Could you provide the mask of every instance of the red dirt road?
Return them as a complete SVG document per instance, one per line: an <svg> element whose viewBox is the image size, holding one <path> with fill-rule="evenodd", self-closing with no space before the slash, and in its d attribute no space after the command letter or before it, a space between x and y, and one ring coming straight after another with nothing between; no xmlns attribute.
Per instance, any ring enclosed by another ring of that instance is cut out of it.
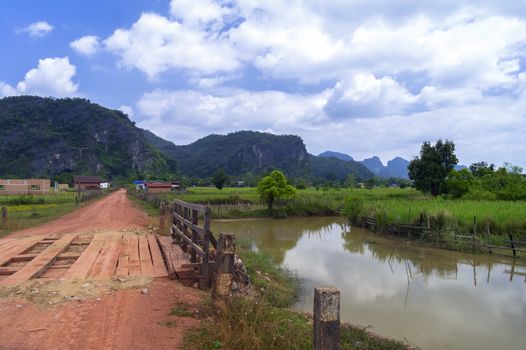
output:
<svg viewBox="0 0 526 350"><path fill-rule="evenodd" d="M42 225L18 231L12 233L7 237L16 237L40 234L63 233L90 232L101 230L109 230L128 229L144 227L148 221L147 215L142 211L132 206L131 201L127 198L125 190L120 190L111 194L104 198L47 223Z"/></svg>
<svg viewBox="0 0 526 350"><path fill-rule="evenodd" d="M56 305L48 305L40 307L22 298L0 298L0 349L36 349L40 350L53 349L123 349L178 349L186 330L199 324L199 320L191 317L169 316L170 311L176 302L184 302L194 306L200 304L203 296L202 292L165 278L158 278L146 286L148 293L143 295L139 289L120 290L102 294L91 298L79 301L69 301ZM148 224L148 216L140 210L132 206L124 191L119 191L104 198L53 221L40 226L12 233L9 237L57 233L86 232L141 228Z"/></svg>

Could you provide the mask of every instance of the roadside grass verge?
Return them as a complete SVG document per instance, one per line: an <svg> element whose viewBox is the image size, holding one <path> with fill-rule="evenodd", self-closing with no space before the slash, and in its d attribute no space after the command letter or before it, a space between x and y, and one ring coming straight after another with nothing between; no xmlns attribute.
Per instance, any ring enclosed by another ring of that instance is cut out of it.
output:
<svg viewBox="0 0 526 350"><path fill-rule="evenodd" d="M14 231L36 226L48 222L86 205L90 203L98 197L93 197L77 204L75 200L75 192L64 192L66 193L53 194L42 196L0 196L0 207L6 207L8 215L6 225L0 224L0 238Z"/></svg>

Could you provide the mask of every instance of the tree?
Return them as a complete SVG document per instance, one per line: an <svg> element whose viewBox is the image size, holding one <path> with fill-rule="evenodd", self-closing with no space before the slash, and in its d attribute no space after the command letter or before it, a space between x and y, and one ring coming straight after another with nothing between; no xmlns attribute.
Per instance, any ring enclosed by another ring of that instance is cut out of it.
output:
<svg viewBox="0 0 526 350"><path fill-rule="evenodd" d="M296 190L288 183L287 179L281 171L275 170L269 175L264 177L258 184L256 190L259 195L260 195L261 199L267 202L268 207L269 211L273 209L273 204L275 199L279 198L288 197L292 197L296 194Z"/></svg>
<svg viewBox="0 0 526 350"><path fill-rule="evenodd" d="M220 169L214 173L212 181L216 188L217 188L220 190L223 188L225 183L228 179L227 175L225 173L222 169Z"/></svg>
<svg viewBox="0 0 526 350"><path fill-rule="evenodd" d="M477 162L470 165L469 168L474 177L479 178L481 178L487 175L493 174L495 170L495 168L494 164L488 165L488 163L484 161L480 161L482 162Z"/></svg>
<svg viewBox="0 0 526 350"><path fill-rule="evenodd" d="M473 184L474 178L473 174L467 169L463 169L458 171L452 170L449 174L446 181L447 193L455 198L459 198L468 193Z"/></svg>
<svg viewBox="0 0 526 350"><path fill-rule="evenodd" d="M408 167L410 179L414 180L415 186L418 190L431 193L434 197L446 191L445 181L450 172L459 161L454 153L455 147L453 142L447 140L444 142L439 139L433 147L429 142L424 142L420 152L420 157L415 157L410 163Z"/></svg>

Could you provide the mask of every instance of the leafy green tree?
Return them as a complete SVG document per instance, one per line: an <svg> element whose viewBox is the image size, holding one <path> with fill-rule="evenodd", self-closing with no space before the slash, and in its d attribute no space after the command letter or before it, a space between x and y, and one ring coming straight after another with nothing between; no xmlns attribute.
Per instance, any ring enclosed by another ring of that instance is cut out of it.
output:
<svg viewBox="0 0 526 350"><path fill-rule="evenodd" d="M446 140L447 141L438 140L433 147L429 142L424 142L420 152L420 157L415 157L410 163L408 167L410 179L414 181L416 188L421 191L431 193L434 197L444 192L446 179L449 173L459 161L454 153L455 147L453 142Z"/></svg>
<svg viewBox="0 0 526 350"><path fill-rule="evenodd" d="M216 188L220 190L224 187L224 185L228 179L228 177L222 169L219 169L219 170L215 172L213 176L212 181Z"/></svg>
<svg viewBox="0 0 526 350"><path fill-rule="evenodd" d="M467 169L464 169L457 171L453 169L449 174L447 178L446 183L447 193L455 198L459 198L468 193L473 184L474 178L473 174Z"/></svg>
<svg viewBox="0 0 526 350"><path fill-rule="evenodd" d="M474 177L479 178L481 178L487 175L490 175L494 173L495 169L495 168L494 164L488 165L488 163L484 161L480 161L482 162L477 162L470 165L469 168Z"/></svg>
<svg viewBox="0 0 526 350"><path fill-rule="evenodd" d="M296 192L295 188L288 183L287 179L283 173L278 170L274 170L269 175L264 177L258 184L256 190L262 199L267 202L268 207L269 211L273 209L274 200L278 198L291 197L295 196Z"/></svg>

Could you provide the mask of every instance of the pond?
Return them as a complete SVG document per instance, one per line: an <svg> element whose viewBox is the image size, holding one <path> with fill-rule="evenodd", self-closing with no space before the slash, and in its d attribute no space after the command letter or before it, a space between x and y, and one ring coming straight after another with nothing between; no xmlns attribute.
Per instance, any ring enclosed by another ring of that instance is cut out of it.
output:
<svg viewBox="0 0 526 350"><path fill-rule="evenodd" d="M486 255L477 255L419 246L418 243L389 238L358 228L350 227L337 218L294 218L279 220L266 219L217 221L211 223L213 232L226 232L236 234L237 239L249 242L253 248L271 255L276 262L297 273L303 283L302 293L295 307L300 311L312 312L313 287L331 284L341 290L341 319L364 326L370 326L372 331L384 336L406 340L424 349L526 349L526 262Z"/></svg>

